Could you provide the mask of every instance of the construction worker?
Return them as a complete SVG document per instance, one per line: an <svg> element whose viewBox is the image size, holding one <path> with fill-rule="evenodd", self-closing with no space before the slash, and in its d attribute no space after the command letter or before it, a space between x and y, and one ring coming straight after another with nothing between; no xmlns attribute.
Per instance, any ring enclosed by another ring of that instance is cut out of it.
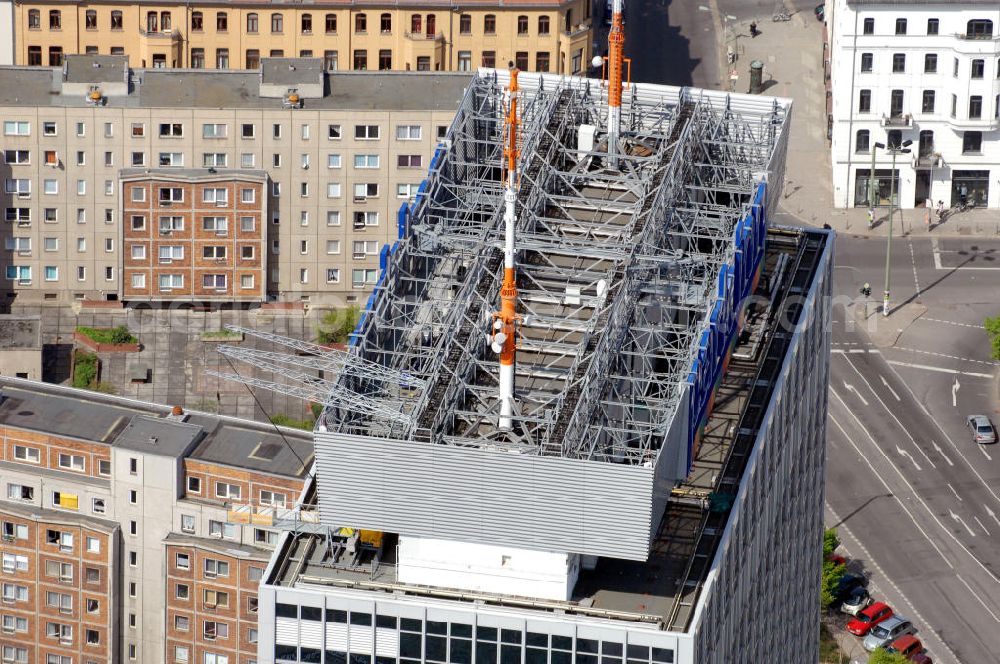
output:
<svg viewBox="0 0 1000 664"><path fill-rule="evenodd" d="M862 295L866 297L870 297L871 293L871 287L869 283L865 282L863 286L859 290Z"/></svg>
<svg viewBox="0 0 1000 664"><path fill-rule="evenodd" d="M873 208L869 207L867 211L868 229L872 229L874 222L874 212Z"/></svg>

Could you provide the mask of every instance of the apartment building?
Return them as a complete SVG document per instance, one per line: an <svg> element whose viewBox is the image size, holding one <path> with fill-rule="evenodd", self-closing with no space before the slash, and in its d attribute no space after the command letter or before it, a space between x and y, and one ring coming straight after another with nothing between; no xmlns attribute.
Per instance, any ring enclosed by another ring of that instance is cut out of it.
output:
<svg viewBox="0 0 1000 664"><path fill-rule="evenodd" d="M247 664L256 660L256 589L283 523L302 494L312 465L312 443L303 433L245 421L197 413L24 380L4 378L0 380L0 455L3 586L0 640L4 662L74 664L134 661L227 664Z"/></svg>
<svg viewBox="0 0 1000 664"><path fill-rule="evenodd" d="M127 55L135 66L225 69L256 69L265 57L322 57L326 69L433 71L469 71L478 66L493 67L515 62L519 68L565 74L579 73L588 67L592 39L591 0L533 0L508 4L494 0L469 4L448 0L431 0L410 6L376 2L359 5L335 0L298 6L223 1L209 5L174 2L146 4L119 1L85 5L58 1L15 3L16 64L59 67L68 54Z"/></svg>
<svg viewBox="0 0 1000 664"><path fill-rule="evenodd" d="M398 208L413 199L427 172L436 146L451 122L469 75L457 73L327 72L321 59L264 59L258 71L131 69L123 56L69 56L61 68L0 67L0 114L3 118L0 206L4 211L0 246L6 270L2 291L7 298L56 303L79 299L118 299L144 301L287 300L340 304L363 301L376 279L380 253L398 234ZM183 247L168 239L184 237Z"/></svg>
<svg viewBox="0 0 1000 664"><path fill-rule="evenodd" d="M919 1L837 0L827 3L830 75L830 117L834 198L837 207L887 205L893 189L900 208L924 207L926 199L956 206L963 197L978 207L1000 207L1000 6L989 0L964 0L937 4ZM897 153L893 166L893 146L911 151Z"/></svg>

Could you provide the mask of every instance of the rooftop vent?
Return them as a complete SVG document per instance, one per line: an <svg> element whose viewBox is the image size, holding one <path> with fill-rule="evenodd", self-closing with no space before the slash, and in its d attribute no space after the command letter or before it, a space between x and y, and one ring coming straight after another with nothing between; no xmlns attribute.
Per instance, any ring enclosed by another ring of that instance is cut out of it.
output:
<svg viewBox="0 0 1000 664"><path fill-rule="evenodd" d="M258 445L249 456L257 459L270 461L274 459L277 454L280 450L280 445L273 443L266 443L260 442Z"/></svg>
<svg viewBox="0 0 1000 664"><path fill-rule="evenodd" d="M156 445L158 442L158 438L155 436L150 436L147 441L149 445Z"/></svg>
<svg viewBox="0 0 1000 664"><path fill-rule="evenodd" d="M186 421L188 418L188 416L180 405L174 405L166 419L182 422Z"/></svg>
<svg viewBox="0 0 1000 664"><path fill-rule="evenodd" d="M288 108L302 108L302 100L296 89L290 89L285 95L283 99L283 107Z"/></svg>
<svg viewBox="0 0 1000 664"><path fill-rule="evenodd" d="M104 105L105 101L104 97L99 87L93 86L90 91L86 96L86 104L96 106ZM99 67L101 65L94 63L95 67Z"/></svg>

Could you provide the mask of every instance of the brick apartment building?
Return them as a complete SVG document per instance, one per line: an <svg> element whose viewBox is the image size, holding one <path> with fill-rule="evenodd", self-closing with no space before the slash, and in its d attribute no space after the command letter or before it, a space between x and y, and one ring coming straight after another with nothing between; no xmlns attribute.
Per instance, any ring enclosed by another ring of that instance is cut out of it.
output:
<svg viewBox="0 0 1000 664"><path fill-rule="evenodd" d="M40 383L0 377L0 475L3 485L0 497L0 556L3 568L0 602L0 648L5 663L81 664L136 661L188 664L250 664L256 660L256 589L282 525L303 492L312 464L312 441L302 432L207 414L174 414L170 408Z"/></svg>

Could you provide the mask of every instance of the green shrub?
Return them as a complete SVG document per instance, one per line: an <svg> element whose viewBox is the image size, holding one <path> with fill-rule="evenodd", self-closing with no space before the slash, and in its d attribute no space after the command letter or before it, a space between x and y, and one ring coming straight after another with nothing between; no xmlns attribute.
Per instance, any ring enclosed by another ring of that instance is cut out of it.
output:
<svg viewBox="0 0 1000 664"><path fill-rule="evenodd" d="M94 391L99 392L107 394L116 394L117 392L116 388L110 383L102 381L98 381L89 388Z"/></svg>
<svg viewBox="0 0 1000 664"><path fill-rule="evenodd" d="M880 647L873 651L868 660L869 664L906 664L909 660L903 655L899 653L888 653L884 648Z"/></svg>
<svg viewBox="0 0 1000 664"><path fill-rule="evenodd" d="M839 545L840 541L835 528L830 528L824 531L823 554L824 559L828 558L836 549Z"/></svg>
<svg viewBox="0 0 1000 664"><path fill-rule="evenodd" d="M270 421L275 425L289 427L310 431L314 428L315 420L313 419L308 419L296 420L282 414L278 414L270 417Z"/></svg>
<svg viewBox="0 0 1000 664"><path fill-rule="evenodd" d="M97 343L110 344L133 344L138 343L138 339L130 332L126 326L122 325L112 328L95 328L84 326L78 326L75 330Z"/></svg>
<svg viewBox="0 0 1000 664"><path fill-rule="evenodd" d="M360 320L360 307L353 305L344 309L328 311L322 318L317 330L318 342L322 344L346 343Z"/></svg>
<svg viewBox="0 0 1000 664"><path fill-rule="evenodd" d="M831 561L824 560L822 569L821 588L821 605L824 610L828 609L833 605L836 600L836 595L841 579L845 573L846 567L842 564L837 564Z"/></svg>
<svg viewBox="0 0 1000 664"><path fill-rule="evenodd" d="M984 327L990 340L991 348L991 357L995 360L1000 360L1000 316L992 318L987 317L984 321Z"/></svg>
<svg viewBox="0 0 1000 664"><path fill-rule="evenodd" d="M89 389L96 380L98 368L98 357L94 354L81 351L77 351L74 360L73 387L78 388Z"/></svg>

